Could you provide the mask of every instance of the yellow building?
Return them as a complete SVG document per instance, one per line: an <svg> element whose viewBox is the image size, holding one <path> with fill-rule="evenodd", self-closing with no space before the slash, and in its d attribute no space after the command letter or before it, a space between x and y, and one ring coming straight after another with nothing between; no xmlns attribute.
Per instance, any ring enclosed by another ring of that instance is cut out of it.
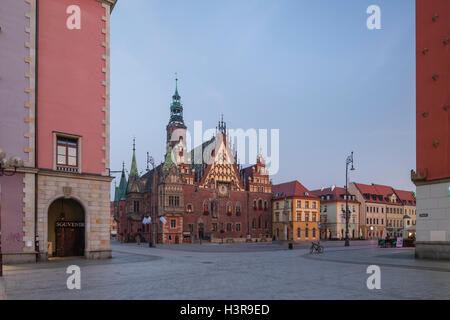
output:
<svg viewBox="0 0 450 320"><path fill-rule="evenodd" d="M349 239L358 239L361 237L360 220L360 203L356 200L356 196L346 192L346 188L338 187L334 185L330 187L312 191L312 193L320 198L321 202L320 210L321 218L321 239L330 239L345 240L346 224L346 207L348 203L349 217L348 225Z"/></svg>
<svg viewBox="0 0 450 320"><path fill-rule="evenodd" d="M273 186L272 210L273 222L273 236L275 240L289 240L294 241L309 240L314 241L319 240L320 236L319 224L320 218L320 199L312 193L296 180L288 183L279 184Z"/></svg>

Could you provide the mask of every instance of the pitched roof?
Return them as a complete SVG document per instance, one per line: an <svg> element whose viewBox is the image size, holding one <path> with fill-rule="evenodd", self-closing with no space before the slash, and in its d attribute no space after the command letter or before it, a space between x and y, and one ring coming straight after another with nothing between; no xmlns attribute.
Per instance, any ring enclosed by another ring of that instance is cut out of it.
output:
<svg viewBox="0 0 450 320"><path fill-rule="evenodd" d="M414 206L416 205L416 199L414 193L415 192L394 189L394 190L398 197L405 205L409 205Z"/></svg>
<svg viewBox="0 0 450 320"><path fill-rule="evenodd" d="M327 187L329 188L324 188L317 190L310 191L314 194L319 197L325 196L330 196L330 199L325 199L321 201L324 202L328 202L345 201L344 197L346 193L346 189L342 187ZM349 199L348 201L358 203L358 201ZM351 194L349 193L349 195L353 195Z"/></svg>
<svg viewBox="0 0 450 320"><path fill-rule="evenodd" d="M274 185L272 189L272 194L274 199L278 199L288 197L298 197L317 198L317 196L313 194L299 182L297 181L292 181L290 182Z"/></svg>
<svg viewBox="0 0 450 320"><path fill-rule="evenodd" d="M399 205L402 203L398 200L397 202L391 202L389 198L391 196L394 194L398 197L392 187L384 185L374 184L368 185L359 183L355 183L356 186L360 191L363 195L369 195L369 198L365 197L365 201L367 202L385 204L395 205Z"/></svg>

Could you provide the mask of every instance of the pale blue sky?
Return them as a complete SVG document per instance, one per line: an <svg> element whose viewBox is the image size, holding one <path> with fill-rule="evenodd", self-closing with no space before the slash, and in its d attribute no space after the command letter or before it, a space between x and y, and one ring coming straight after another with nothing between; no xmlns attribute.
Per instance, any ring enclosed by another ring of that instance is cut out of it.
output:
<svg viewBox="0 0 450 320"><path fill-rule="evenodd" d="M415 74L414 1L406 0L226 0L119 0L112 15L111 35L111 170L120 170L122 161L131 166L132 137L136 136L138 169L145 170L147 150L159 163L163 158L165 147L165 130L169 117L169 107L174 89L174 73L178 72L180 93L184 107L185 122L192 130L194 120L203 120L204 127L215 127L222 112L229 128L253 128L280 129L280 171L272 177L275 183L297 179L308 188L313 189L334 184L343 186L345 182L345 159L354 150L356 171L351 172L350 181L385 184L413 191L414 187L410 180L410 170L415 168ZM381 30L367 30L367 6L377 4L381 9Z"/></svg>

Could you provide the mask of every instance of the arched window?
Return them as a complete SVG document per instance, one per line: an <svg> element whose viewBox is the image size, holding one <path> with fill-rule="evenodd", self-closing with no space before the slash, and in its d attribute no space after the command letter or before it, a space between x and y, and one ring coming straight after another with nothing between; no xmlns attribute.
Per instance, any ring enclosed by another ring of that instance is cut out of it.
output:
<svg viewBox="0 0 450 320"><path fill-rule="evenodd" d="M257 208L257 202L255 199L253 202L253 206L256 211Z"/></svg>
<svg viewBox="0 0 450 320"><path fill-rule="evenodd" d="M260 198L258 201L258 207L261 211L263 208L263 202Z"/></svg>
<svg viewBox="0 0 450 320"><path fill-rule="evenodd" d="M252 221L252 228L255 229L256 227L256 221L255 217Z"/></svg>
<svg viewBox="0 0 450 320"><path fill-rule="evenodd" d="M204 213L208 213L209 211L209 204L207 200L206 199L203 203L203 211Z"/></svg>
<svg viewBox="0 0 450 320"><path fill-rule="evenodd" d="M258 222L258 228L261 229L262 227L262 216L260 216Z"/></svg>
<svg viewBox="0 0 450 320"><path fill-rule="evenodd" d="M297 237L300 238L301 234L301 229L299 228L297 228Z"/></svg>
<svg viewBox="0 0 450 320"><path fill-rule="evenodd" d="M232 203L230 202L228 203L227 204L227 208L226 206L227 213L230 217L232 214Z"/></svg>
<svg viewBox="0 0 450 320"><path fill-rule="evenodd" d="M314 227L312 230L312 235L314 239L316 236L316 230Z"/></svg>
<svg viewBox="0 0 450 320"><path fill-rule="evenodd" d="M309 236L309 230L307 227L305 230L305 237L308 238Z"/></svg>
<svg viewBox="0 0 450 320"><path fill-rule="evenodd" d="M267 201L264 201L264 209L266 212L267 208L268 210Z"/></svg>

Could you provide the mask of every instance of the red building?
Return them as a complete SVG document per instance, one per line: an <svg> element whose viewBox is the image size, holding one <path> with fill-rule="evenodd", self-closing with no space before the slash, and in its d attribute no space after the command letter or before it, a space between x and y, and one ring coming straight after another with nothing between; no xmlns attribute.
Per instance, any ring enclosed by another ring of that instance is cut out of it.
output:
<svg viewBox="0 0 450 320"><path fill-rule="evenodd" d="M271 212L270 203L272 192L272 183L269 178L262 156L258 156L256 165L242 169L236 164L237 156L231 149L226 125L223 121L219 122L215 137L188 153L185 146L186 128L183 118L183 108L177 88L170 109L170 120L167 126L167 151L164 162L142 176L138 175L134 150L131 167L126 189L125 213L120 213L122 197L120 191L124 187L119 186L116 193L117 205L116 218L119 223L119 239L133 240L137 235L150 241L167 244L190 243L202 240L216 242L266 241L271 239ZM151 225L142 223L147 216L151 218Z"/></svg>
<svg viewBox="0 0 450 320"><path fill-rule="evenodd" d="M450 122L450 2L446 0L416 0L416 126L417 130L416 137L416 171L412 170L411 175L412 181L417 185L417 221L416 256L422 258L450 258Z"/></svg>

